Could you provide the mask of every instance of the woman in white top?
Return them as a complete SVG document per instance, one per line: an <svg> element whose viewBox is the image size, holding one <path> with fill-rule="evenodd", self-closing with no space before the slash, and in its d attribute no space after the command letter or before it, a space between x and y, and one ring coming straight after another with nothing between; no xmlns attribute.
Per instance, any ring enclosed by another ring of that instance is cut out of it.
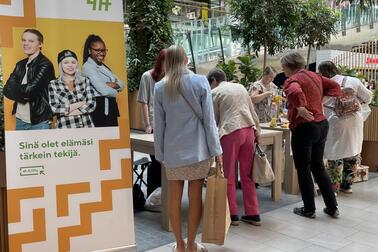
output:
<svg viewBox="0 0 378 252"><path fill-rule="evenodd" d="M250 89L250 95L256 112L258 116L261 123L266 123L271 121L271 108L273 97L278 94L278 87L272 82L276 75L276 71L273 67L267 66L264 70L261 79L253 84Z"/></svg>
<svg viewBox="0 0 378 252"><path fill-rule="evenodd" d="M361 103L362 109L356 112L339 117L332 108L335 102L335 98L325 97L323 101L325 114L329 122L329 130L325 147L324 155L327 160L327 171L333 184L335 191L341 190L348 193L352 192L351 187L354 173L360 161L360 154L362 149L363 135L363 125L366 109L372 98L372 93L363 84L358 78L340 75L339 71L333 62L329 61L324 61L319 65L318 70L322 75L339 83L342 88L349 88L353 89L355 95Z"/></svg>

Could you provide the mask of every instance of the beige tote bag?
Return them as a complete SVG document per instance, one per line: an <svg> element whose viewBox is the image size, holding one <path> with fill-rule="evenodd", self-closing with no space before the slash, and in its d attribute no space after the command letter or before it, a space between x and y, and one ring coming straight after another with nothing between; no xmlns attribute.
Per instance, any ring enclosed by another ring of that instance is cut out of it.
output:
<svg viewBox="0 0 378 252"><path fill-rule="evenodd" d="M256 144L254 159L252 170L253 180L256 183L263 184L270 183L275 180L275 176L270 164L266 156L266 155L258 144Z"/></svg>

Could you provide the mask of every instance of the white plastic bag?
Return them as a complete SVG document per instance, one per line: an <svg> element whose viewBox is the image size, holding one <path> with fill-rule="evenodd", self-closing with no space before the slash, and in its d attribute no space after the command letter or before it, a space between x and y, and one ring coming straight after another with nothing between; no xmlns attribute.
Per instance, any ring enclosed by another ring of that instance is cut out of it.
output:
<svg viewBox="0 0 378 252"><path fill-rule="evenodd" d="M158 187L150 194L146 200L145 207L145 209L156 210L160 207L161 203L161 187Z"/></svg>

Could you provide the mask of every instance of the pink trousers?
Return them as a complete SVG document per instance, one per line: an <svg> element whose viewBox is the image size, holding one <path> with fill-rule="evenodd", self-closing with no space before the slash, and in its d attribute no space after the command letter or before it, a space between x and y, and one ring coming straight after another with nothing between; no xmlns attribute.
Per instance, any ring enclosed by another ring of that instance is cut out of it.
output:
<svg viewBox="0 0 378 252"><path fill-rule="evenodd" d="M252 166L254 157L255 145L255 138L254 129L250 127L246 128L243 128L221 138L221 144L223 151L224 172L225 176L228 180L228 188L227 192L230 210L230 215L238 215L238 209L235 182L235 164L238 159L239 162L239 170L243 195L243 199L245 215L259 215L259 208L256 191L255 184L252 178Z"/></svg>

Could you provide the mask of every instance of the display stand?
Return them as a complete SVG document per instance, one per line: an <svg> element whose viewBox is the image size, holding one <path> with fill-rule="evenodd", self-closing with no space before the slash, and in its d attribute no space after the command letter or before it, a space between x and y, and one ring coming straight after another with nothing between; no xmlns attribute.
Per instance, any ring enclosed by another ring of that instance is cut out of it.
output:
<svg viewBox="0 0 378 252"><path fill-rule="evenodd" d="M369 171L372 172L377 172L378 164L378 158L377 154L378 144L378 107L371 107L372 111L368 119L365 121L364 126L364 139L362 151L362 164L369 166Z"/></svg>

